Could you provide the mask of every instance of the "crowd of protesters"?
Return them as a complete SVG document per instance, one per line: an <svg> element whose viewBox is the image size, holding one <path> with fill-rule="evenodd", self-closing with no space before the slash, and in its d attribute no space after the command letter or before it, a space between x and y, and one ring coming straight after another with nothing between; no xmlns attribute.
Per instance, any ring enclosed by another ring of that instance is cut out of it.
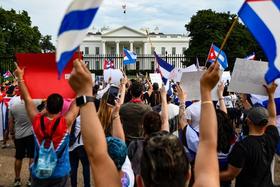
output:
<svg viewBox="0 0 280 187"><path fill-rule="evenodd" d="M168 90L163 86L156 83L152 84L146 76L129 80L125 74L119 86L108 83L97 83L93 86L91 75L85 64L80 60L75 60L69 83L78 96L71 104L59 94L53 93L45 100L32 100L24 81L24 71L17 66L15 73L17 80L8 86L3 84L1 88L2 101L6 94L13 98L7 102L9 124L6 129L2 149L7 146L6 141L10 133L16 147L15 164L15 177L14 186L21 186L20 172L22 163L22 159L26 157L30 159L30 177L27 186L68 186L77 187L77 174L80 160L82 164L83 186L108 187L112 186L133 187L154 187L215 186L230 187L235 178L235 186L266 187L273 186L273 173L271 167L278 143L279 135L276 126L276 111L274 99L274 94L277 87L274 83L265 87L269 98L268 108L253 106L248 96L244 94L235 95L227 92L227 84L220 82L219 63L213 63L200 79L201 100L188 102L187 95L179 83L171 82ZM54 169L49 177L41 178L37 171L42 147L54 147L57 158ZM211 91L218 84L217 94L218 101L212 101ZM9 92L12 86L14 91Z"/></svg>

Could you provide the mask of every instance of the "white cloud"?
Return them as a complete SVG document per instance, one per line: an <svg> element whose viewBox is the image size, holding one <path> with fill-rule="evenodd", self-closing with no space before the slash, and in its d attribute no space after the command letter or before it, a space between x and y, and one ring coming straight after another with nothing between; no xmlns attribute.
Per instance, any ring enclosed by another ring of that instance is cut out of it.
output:
<svg viewBox="0 0 280 187"><path fill-rule="evenodd" d="M243 0L228 1L226 0L172 0L142 0L138 1L132 0L105 0L100 9L94 23L94 28L99 28L103 26L109 26L113 28L118 26L125 25L135 28L148 27L152 29L158 26L162 32L169 33L186 33L184 26L197 11L203 9L212 9L218 11L237 13L238 9L241 7ZM49 0L45 1L39 0L0 0L0 4L3 8L8 9L12 8L16 10L26 10L30 15L33 25L39 26L41 33L45 35L48 34L53 36L55 40L59 25L67 6L70 4L71 0ZM127 14L124 16L122 7L123 3L127 5Z"/></svg>

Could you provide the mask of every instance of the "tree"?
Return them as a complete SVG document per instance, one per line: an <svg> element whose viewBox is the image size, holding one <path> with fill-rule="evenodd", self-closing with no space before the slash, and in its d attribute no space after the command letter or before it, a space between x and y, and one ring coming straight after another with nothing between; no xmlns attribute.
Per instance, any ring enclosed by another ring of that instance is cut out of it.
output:
<svg viewBox="0 0 280 187"><path fill-rule="evenodd" d="M42 51L48 51L48 50L52 51L54 47L52 45L50 41L52 37L48 36L42 36L37 26L32 26L31 20L26 11L21 11L17 13L14 9L6 10L0 7L0 50L1 56L10 57L14 57L16 53L38 53Z"/></svg>
<svg viewBox="0 0 280 187"><path fill-rule="evenodd" d="M40 41L40 45L42 50L44 53L53 52L55 51L55 47L54 46L51 42L52 38L50 35L46 35L46 36L41 37Z"/></svg>
<svg viewBox="0 0 280 187"><path fill-rule="evenodd" d="M186 58L190 60L186 62L186 66L192 64L196 62L196 57L200 58L200 65L204 65L208 55L211 44L213 43L218 46L221 46L222 42L232 23L235 15L229 13L218 13L210 9L208 10L204 10L198 11L196 15L192 16L190 23L186 24L185 26L191 38L189 48L185 52ZM229 65L229 69L232 70L236 57L242 58L255 52L258 59L267 60L263 52L253 37L249 32L244 25L238 22L235 26L233 31L224 49L225 53L227 54Z"/></svg>

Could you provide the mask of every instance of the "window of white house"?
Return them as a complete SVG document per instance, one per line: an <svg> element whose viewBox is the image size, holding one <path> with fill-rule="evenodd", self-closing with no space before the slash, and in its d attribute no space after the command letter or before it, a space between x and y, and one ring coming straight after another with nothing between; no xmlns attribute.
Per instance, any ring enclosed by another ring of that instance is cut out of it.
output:
<svg viewBox="0 0 280 187"><path fill-rule="evenodd" d="M85 54L88 55L89 53L89 47L85 47Z"/></svg>
<svg viewBox="0 0 280 187"><path fill-rule="evenodd" d="M175 55L176 53L176 47L172 47L172 55Z"/></svg>
<svg viewBox="0 0 280 187"><path fill-rule="evenodd" d="M161 50L161 54L164 55L165 55L166 51L165 47L162 47Z"/></svg>
<svg viewBox="0 0 280 187"><path fill-rule="evenodd" d="M100 48L98 47L95 48L96 55L99 55L100 53Z"/></svg>

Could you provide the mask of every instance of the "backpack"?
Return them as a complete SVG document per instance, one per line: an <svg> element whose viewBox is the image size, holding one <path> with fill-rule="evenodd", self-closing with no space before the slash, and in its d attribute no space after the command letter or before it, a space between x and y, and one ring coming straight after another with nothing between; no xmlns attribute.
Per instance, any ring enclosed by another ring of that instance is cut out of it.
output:
<svg viewBox="0 0 280 187"><path fill-rule="evenodd" d="M40 179L46 179L52 176L57 164L58 156L54 148L52 137L58 126L60 122L60 117L56 119L56 120L52 128L51 134L49 135L46 134L45 129L44 120L44 116L41 116L40 120L41 124L41 129L44 134L44 138L39 148L38 154L38 158L37 163L34 169L35 169L35 176ZM47 140L50 141L50 146L47 148L44 147L45 143Z"/></svg>
<svg viewBox="0 0 280 187"><path fill-rule="evenodd" d="M189 125L186 126L182 129L179 130L179 138L185 149L185 151L189 161L192 162L194 162L196 156L196 152L189 148L187 141L186 134L187 130L187 126ZM199 132L198 132L193 128L190 126L191 129L195 132L198 137L199 137Z"/></svg>
<svg viewBox="0 0 280 187"><path fill-rule="evenodd" d="M131 162L131 166L133 170L133 171L136 175L140 175L140 164L143 151L144 145L144 140L138 139L140 140L135 140L130 143L128 147L128 155L129 159Z"/></svg>

